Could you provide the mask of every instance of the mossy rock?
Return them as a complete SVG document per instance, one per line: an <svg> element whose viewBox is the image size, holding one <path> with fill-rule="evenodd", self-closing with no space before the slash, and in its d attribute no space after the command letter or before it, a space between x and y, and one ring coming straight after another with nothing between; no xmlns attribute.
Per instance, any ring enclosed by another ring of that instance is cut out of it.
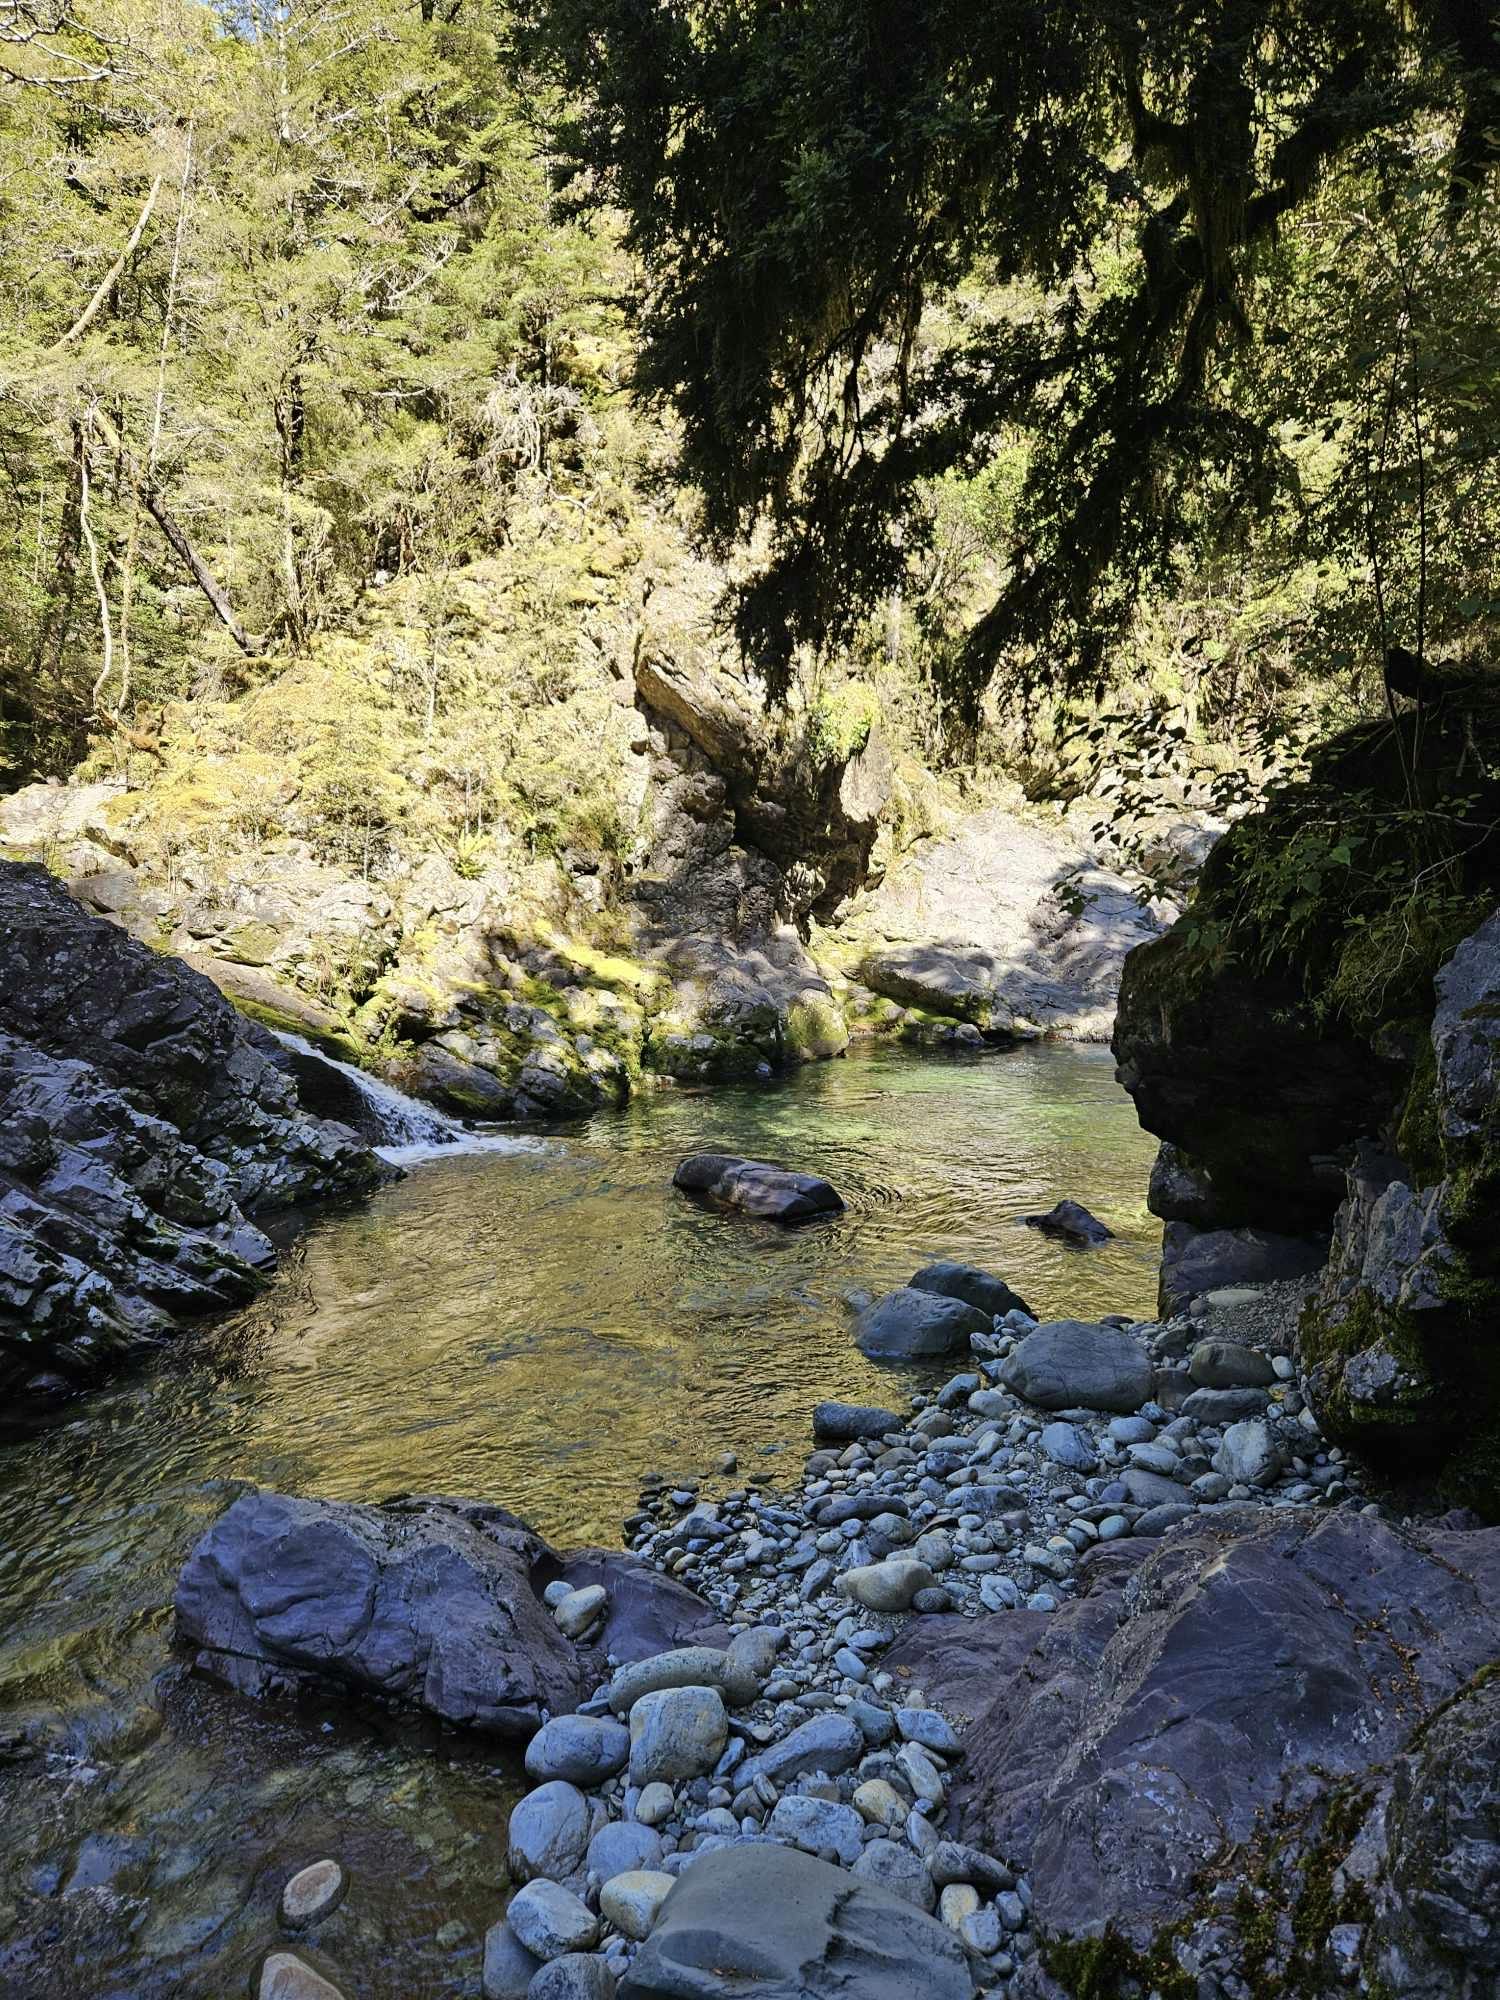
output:
<svg viewBox="0 0 1500 2000"><path fill-rule="evenodd" d="M784 1034L787 1056L796 1061L825 1060L841 1054L849 1043L849 1029L843 1010L831 994L806 991L788 1007Z"/></svg>

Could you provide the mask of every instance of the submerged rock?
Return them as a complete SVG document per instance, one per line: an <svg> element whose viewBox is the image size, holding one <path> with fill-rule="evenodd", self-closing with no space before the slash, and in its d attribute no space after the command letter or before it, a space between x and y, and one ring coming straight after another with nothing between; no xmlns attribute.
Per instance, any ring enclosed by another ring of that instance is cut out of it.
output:
<svg viewBox="0 0 1500 2000"><path fill-rule="evenodd" d="M979 1311L998 1319L1013 1310L1032 1316L1030 1307L1003 1279L977 1267L953 1260L937 1260L921 1268L907 1283L910 1288L960 1300Z"/></svg>
<svg viewBox="0 0 1500 2000"><path fill-rule="evenodd" d="M832 1185L819 1177L730 1155L702 1154L683 1159L672 1176L675 1186L712 1204L757 1217L786 1222L802 1221L843 1211L844 1203Z"/></svg>
<svg viewBox="0 0 1500 2000"><path fill-rule="evenodd" d="M1081 1204L1071 1199L1062 1199L1045 1213L1028 1215L1023 1218L1026 1225L1055 1238L1080 1247L1094 1247L1112 1239L1113 1232Z"/></svg>

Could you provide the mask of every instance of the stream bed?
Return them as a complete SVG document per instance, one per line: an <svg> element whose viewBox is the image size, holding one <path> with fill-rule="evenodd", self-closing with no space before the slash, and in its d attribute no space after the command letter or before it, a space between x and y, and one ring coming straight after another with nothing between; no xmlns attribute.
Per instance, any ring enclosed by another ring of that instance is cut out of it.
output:
<svg viewBox="0 0 1500 2000"><path fill-rule="evenodd" d="M149 1369L102 1388L36 1437L0 1448L0 1712L0 1992L17 2000L210 2000L252 1993L260 1960L276 1941L275 1900L292 1869L330 1852L351 1872L351 1895L323 1929L346 1991L365 2000L437 2000L477 1993L481 1937L504 1901L504 1817L517 1787L515 1765L490 1748L420 1738L329 1704L265 1710L187 1676L170 1655L170 1594L180 1560L241 1480L346 1499L435 1491L500 1501L559 1544L615 1545L645 1470L700 1476L726 1450L750 1473L798 1475L820 1397L889 1402L934 1378L867 1363L850 1340L850 1296L889 1289L934 1255L961 1257L1001 1273L1043 1317L1153 1312L1158 1231L1143 1202L1154 1142L1141 1133L1103 1048L1037 1046L961 1058L867 1049L769 1085L652 1097L563 1132L427 1161L362 1205L322 1213L294 1240L273 1288L245 1314L187 1336ZM704 1211L670 1188L677 1159L699 1149L744 1152L827 1175L849 1204L843 1216L794 1231ZM1079 1253L1024 1227L1021 1218L1070 1194L1116 1230L1112 1244Z"/></svg>

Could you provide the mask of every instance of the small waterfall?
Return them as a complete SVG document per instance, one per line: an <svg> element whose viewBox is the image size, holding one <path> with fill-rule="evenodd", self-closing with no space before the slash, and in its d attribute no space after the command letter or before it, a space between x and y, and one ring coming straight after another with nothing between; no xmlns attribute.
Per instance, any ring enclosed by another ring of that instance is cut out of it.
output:
<svg viewBox="0 0 1500 2000"><path fill-rule="evenodd" d="M407 1165L458 1153L485 1151L516 1153L543 1150L542 1141L503 1134L475 1132L428 1104L420 1103L383 1079L333 1057L295 1033L272 1030L302 1064L316 1064L321 1071L336 1073L358 1097L366 1114L363 1121L379 1135L372 1149L390 1162ZM319 1115L339 1116L331 1109Z"/></svg>

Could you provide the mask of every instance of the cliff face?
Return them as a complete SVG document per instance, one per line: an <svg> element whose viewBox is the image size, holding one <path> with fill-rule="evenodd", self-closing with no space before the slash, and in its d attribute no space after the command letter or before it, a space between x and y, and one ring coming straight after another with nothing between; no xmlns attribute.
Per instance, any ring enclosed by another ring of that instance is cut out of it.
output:
<svg viewBox="0 0 1500 2000"><path fill-rule="evenodd" d="M181 1316L225 1308L253 1294L273 1258L272 1246L248 1218L266 1210L375 1186L387 1171L351 1131L308 1116L277 1059L278 1044L235 1012L209 980L87 913L41 868L0 863L0 1257L0 1395L56 1392L169 1333Z"/></svg>
<svg viewBox="0 0 1500 2000"><path fill-rule="evenodd" d="M1310 1397L1326 1432L1404 1474L1430 1472L1453 1498L1500 1517L1500 1257L1494 1248L1500 1201L1500 1070L1495 1051L1500 995L1500 873L1492 782L1464 772L1474 731L1494 732L1495 718L1436 715L1408 732L1404 770L1388 730L1357 732L1328 750L1305 791L1285 795L1238 825L1210 858L1184 922L1126 962L1113 1047L1144 1126L1164 1139L1150 1201L1165 1222L1163 1295L1175 1309L1214 1285L1288 1274L1315 1234L1332 1244L1298 1339ZM1352 837L1338 866L1302 871L1309 823L1323 810ZM1452 856L1423 854L1414 889L1379 843L1381 825L1399 826L1403 841L1451 840ZM1279 932L1267 911L1266 884L1297 879L1297 923ZM1374 858L1361 873L1346 865L1367 839Z"/></svg>

